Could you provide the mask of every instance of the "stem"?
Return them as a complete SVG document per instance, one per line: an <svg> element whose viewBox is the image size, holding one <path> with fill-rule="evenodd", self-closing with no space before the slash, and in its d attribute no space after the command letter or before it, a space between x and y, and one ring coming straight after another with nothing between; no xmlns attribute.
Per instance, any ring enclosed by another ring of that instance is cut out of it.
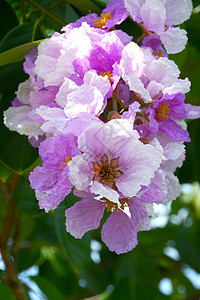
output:
<svg viewBox="0 0 200 300"><path fill-rule="evenodd" d="M141 23L140 26L142 27L143 31L142 35L136 40L136 43L138 43L143 40L144 37L149 35L152 33L146 29L143 23Z"/></svg>
<svg viewBox="0 0 200 300"><path fill-rule="evenodd" d="M11 258L6 249L0 246L1 255L6 267L6 272L8 279L7 283L11 288L13 291L15 295L16 299L21 300L28 300L28 299L22 286L22 285L17 276L17 272L14 263Z"/></svg>
<svg viewBox="0 0 200 300"><path fill-rule="evenodd" d="M42 15L41 14L40 18L38 18L35 22L33 29L32 36L32 41L36 40L35 39L35 36L37 28L40 22L43 20L44 16Z"/></svg>
<svg viewBox="0 0 200 300"><path fill-rule="evenodd" d="M20 0L20 8L22 19L22 23L23 25L26 21L25 11L24 6L24 0Z"/></svg>
<svg viewBox="0 0 200 300"><path fill-rule="evenodd" d="M36 32L36 30L40 22L44 19L44 15L41 15L35 22L32 35L32 41L34 41ZM51 10L57 6L63 3L63 0L59 1L58 1L52 4L48 7L48 10ZM65 24L66 26L66 23Z"/></svg>
<svg viewBox="0 0 200 300"><path fill-rule="evenodd" d="M19 182L19 177L20 176L15 173L14 172L11 183L7 188L4 185L4 192L5 200L7 201L8 205L6 217L5 216L3 230L0 236L0 251L4 262L6 267L6 274L8 279L6 282L11 288L12 289L14 294L15 294L16 299L21 300L26 300L28 299L22 285L17 276L17 272L14 259L12 259L7 249L7 244L15 218L15 205L13 197L13 193ZM14 237L14 247L16 247L16 244L18 235L19 225L17 225L16 230ZM17 223L19 223L19 220L17 220ZM16 249L13 250L16 251Z"/></svg>
<svg viewBox="0 0 200 300"><path fill-rule="evenodd" d="M37 1L33 0L27 0L28 3L35 7L40 11L41 11L43 15L53 20L58 23L58 24L62 26L66 25L66 23L60 18L51 12L45 7L38 3Z"/></svg>

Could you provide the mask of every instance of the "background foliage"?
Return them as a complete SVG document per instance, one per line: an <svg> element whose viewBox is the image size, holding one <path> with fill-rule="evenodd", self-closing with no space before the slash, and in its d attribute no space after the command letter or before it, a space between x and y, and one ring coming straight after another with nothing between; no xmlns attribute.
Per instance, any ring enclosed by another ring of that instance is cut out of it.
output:
<svg viewBox="0 0 200 300"><path fill-rule="evenodd" d="M1 117L0 134L1 138L0 157L0 176L1 180L0 203L0 247L3 259L0 260L0 300L9 300L16 299L16 285L22 285L25 291L24 299L76 300L89 298L103 300L156 299L200 299L200 233L200 190L199 186L200 176L200 141L199 137L200 127L200 120L187 122L192 142L186 145L187 151L187 158L183 166L177 173L181 183L192 183L183 187L183 194L175 201L166 208L161 208L159 214L163 215L152 221L153 229L149 232L142 232L138 234L139 244L134 251L119 256L109 251L100 239L100 228L85 235L81 240L77 240L66 232L64 224L64 210L74 204L73 196L69 195L58 209L47 214L39 210L36 199L27 179L29 172L39 163L37 150L31 147L26 137L10 131L3 125L2 114L9 106L14 97L18 84L26 79L26 75L23 70L23 56L31 48L38 45L38 41L51 36L55 31L59 31L66 24L74 21L81 16L93 12L100 13L106 4L106 0L72 0L66 1L40 0L12 0L6 1L0 0L0 85ZM192 83L191 92L187 94L187 101L196 105L200 105L200 87L199 83L200 73L200 4L198 0L193 0L195 10L190 19L182 25L188 31L189 43L183 52L170 57L178 64L183 78L188 76ZM129 19L119 26L136 40L141 34L140 27Z"/></svg>

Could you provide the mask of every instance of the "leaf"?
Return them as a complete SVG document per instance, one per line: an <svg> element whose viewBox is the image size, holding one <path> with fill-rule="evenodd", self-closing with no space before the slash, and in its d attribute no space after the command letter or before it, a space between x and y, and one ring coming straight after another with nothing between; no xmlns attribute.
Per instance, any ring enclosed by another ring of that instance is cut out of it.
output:
<svg viewBox="0 0 200 300"><path fill-rule="evenodd" d="M38 204L36 198L35 200L33 189L31 188L29 183L24 183L24 180L23 177L18 187L15 189L14 194L14 199L17 206L20 210L28 214L37 215L40 211L38 207Z"/></svg>
<svg viewBox="0 0 200 300"><path fill-rule="evenodd" d="M83 0L68 0L68 3L75 7L79 10L85 14L89 14L90 10L93 14L93 12L100 13L101 13L101 9L95 4L94 5L93 1L87 0L81 1Z"/></svg>
<svg viewBox="0 0 200 300"><path fill-rule="evenodd" d="M129 16L126 20L119 25L115 26L117 28L115 29L120 29L125 32L130 36L133 36L133 40L136 41L142 34L142 29L140 25L132 20Z"/></svg>
<svg viewBox="0 0 200 300"><path fill-rule="evenodd" d="M43 40L38 40L40 41L36 41L24 44L11 49L6 51L2 53L0 53L0 66L2 66L15 62L17 62L24 59L25 54L29 52L33 47L37 47L41 42Z"/></svg>
<svg viewBox="0 0 200 300"><path fill-rule="evenodd" d="M14 27L18 25L18 21L16 15L14 11L10 5L10 4L3 0L0 0L0 29L1 27L0 34L0 40L4 37L6 33Z"/></svg>
<svg viewBox="0 0 200 300"><path fill-rule="evenodd" d="M1 282L0 287L0 300L6 300L4 299L14 300L16 299L12 291L12 289L5 284Z"/></svg>
<svg viewBox="0 0 200 300"><path fill-rule="evenodd" d="M5 36L0 43L0 52L3 52L18 46L22 45L26 43L32 42L32 37L34 25L34 23L24 23L26 24L19 25L10 30ZM38 40L44 38L42 33L38 26L37 28L35 37L37 41Z"/></svg>
<svg viewBox="0 0 200 300"><path fill-rule="evenodd" d="M130 288L130 284L129 280L122 280L115 286L114 290L107 299L108 300L119 300L124 299L129 300L133 299L131 295Z"/></svg>
<svg viewBox="0 0 200 300"><path fill-rule="evenodd" d="M2 93L1 110L6 110L10 105L10 101L14 99L15 95L14 93L17 89L19 83L25 81L28 77L23 70L23 63L21 62L17 62L15 63L0 67L0 92Z"/></svg>
<svg viewBox="0 0 200 300"><path fill-rule="evenodd" d="M31 267L36 263L40 256L40 251L39 247L37 247L32 243L30 243L30 247L20 249L18 253L17 262L17 270L19 273L24 271L25 270L29 269Z"/></svg>
<svg viewBox="0 0 200 300"><path fill-rule="evenodd" d="M9 129L7 129L4 125L0 127L1 144L0 153L0 158L5 165L14 170L18 173L22 173L34 163L38 156L38 151L37 149L32 147L28 141L26 136L19 135L18 133L9 131Z"/></svg>
<svg viewBox="0 0 200 300"><path fill-rule="evenodd" d="M74 9L69 5L66 5L66 3L62 3L64 4L61 4L53 9L52 11L63 18L64 19L66 20L66 24L68 23L75 22L79 17L76 13Z"/></svg>
<svg viewBox="0 0 200 300"><path fill-rule="evenodd" d="M13 170L8 167L0 160L0 179L5 183L7 179L12 172L12 171Z"/></svg>
<svg viewBox="0 0 200 300"><path fill-rule="evenodd" d="M84 268L89 264L91 263L90 252L90 244L91 240L89 235L85 234L82 239L76 239L67 232L65 226L65 211L66 207L59 207L56 209L55 218L55 223L57 235L58 239L62 246L65 252L66 256L73 266L79 269L83 269Z"/></svg>
<svg viewBox="0 0 200 300"><path fill-rule="evenodd" d="M41 276L31 276L31 279L36 282L36 283L44 294L48 297L48 300L64 300L65 298L65 297L61 292L59 288L53 283L47 279Z"/></svg>
<svg viewBox="0 0 200 300"><path fill-rule="evenodd" d="M87 287L94 295L101 293L106 290L106 288L110 283L110 278L106 271L102 266L102 264L96 264L92 263L87 269L81 270L80 274L87 282Z"/></svg>
<svg viewBox="0 0 200 300"><path fill-rule="evenodd" d="M106 6L108 2L111 2L108 0L91 0L93 3L102 9L104 9Z"/></svg>

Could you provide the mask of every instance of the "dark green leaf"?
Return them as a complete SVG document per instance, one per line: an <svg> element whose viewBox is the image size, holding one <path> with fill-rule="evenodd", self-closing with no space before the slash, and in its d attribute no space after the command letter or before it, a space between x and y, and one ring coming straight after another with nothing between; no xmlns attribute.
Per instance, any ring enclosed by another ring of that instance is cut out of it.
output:
<svg viewBox="0 0 200 300"><path fill-rule="evenodd" d="M106 6L109 1L110 3L110 0L91 0L93 3L102 9L104 9Z"/></svg>
<svg viewBox="0 0 200 300"><path fill-rule="evenodd" d="M134 294L131 294L130 288L130 284L129 280L125 280L127 279L121 281L115 286L114 290L107 299L108 300L119 300L124 299L128 300L137 299ZM132 287L133 289L133 286Z"/></svg>
<svg viewBox="0 0 200 300"><path fill-rule="evenodd" d="M38 203L34 196L34 192L32 188L31 189L30 184L29 182L25 183L21 179L20 185L15 189L14 194L14 199L16 204L20 210L29 214L30 214L34 215L39 213Z"/></svg>
<svg viewBox="0 0 200 300"><path fill-rule="evenodd" d="M65 296L64 296L56 285L47 279L41 276L32 276L31 279L34 280L41 290L48 298L48 300L64 300L65 298Z"/></svg>
<svg viewBox="0 0 200 300"><path fill-rule="evenodd" d="M55 219L57 236L64 250L66 255L69 260L76 268L80 269L84 268L91 262L90 255L90 241L91 241L90 237L88 233L84 235L82 239L76 239L72 236L66 231L65 222L65 208L63 207L58 207L56 210Z"/></svg>
<svg viewBox="0 0 200 300"><path fill-rule="evenodd" d="M82 0L68 0L68 3L75 7L76 7L82 12L85 14L89 14L89 11L99 13L101 13L101 9L95 4L92 1L88 0L80 1Z"/></svg>
<svg viewBox="0 0 200 300"><path fill-rule="evenodd" d="M10 30L5 36L0 43L0 52L3 52L18 46L23 45L23 44L32 42L32 37L34 25L34 23L25 23L25 24L17 26ZM37 27L37 31L35 37L36 40L42 39L43 38L43 34L42 33L39 29L39 27Z"/></svg>
<svg viewBox="0 0 200 300"><path fill-rule="evenodd" d="M12 172L12 169L11 169L4 164L3 163L0 159L0 178L4 183L8 177Z"/></svg>
<svg viewBox="0 0 200 300"><path fill-rule="evenodd" d="M1 282L0 285L0 300L14 300L16 299L12 291L12 289L5 284Z"/></svg>
<svg viewBox="0 0 200 300"><path fill-rule="evenodd" d="M9 129L4 126L0 126L1 145L2 145L0 149L0 158L4 164L19 173L22 173L34 163L38 156L38 151L37 149L32 147L28 141L26 136L19 135L18 133L9 131Z"/></svg>
<svg viewBox="0 0 200 300"><path fill-rule="evenodd" d="M10 106L10 101L14 99L15 95L16 94L14 94L18 87L19 83L25 81L27 78L27 76L23 70L23 66L22 62L18 62L5 66L0 67L0 91L2 94L1 109L5 110L6 109Z"/></svg>
<svg viewBox="0 0 200 300"><path fill-rule="evenodd" d="M14 27L18 25L18 21L15 13L11 6L5 1L4 0L0 0L0 29L1 27L0 34L0 40L4 37L6 33Z"/></svg>

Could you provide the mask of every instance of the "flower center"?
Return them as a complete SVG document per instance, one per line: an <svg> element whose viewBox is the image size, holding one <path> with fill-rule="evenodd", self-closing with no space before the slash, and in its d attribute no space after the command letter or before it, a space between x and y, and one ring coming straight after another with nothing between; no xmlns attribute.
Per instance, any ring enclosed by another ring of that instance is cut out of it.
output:
<svg viewBox="0 0 200 300"><path fill-rule="evenodd" d="M93 162L93 168L95 172L95 175L93 179L107 185L112 188L115 189L116 189L116 183L115 179L120 177L123 173L123 172L118 170L119 166L118 164L119 162L119 158L116 158L111 160L108 154L108 156L107 156L104 154L99 162Z"/></svg>
<svg viewBox="0 0 200 300"><path fill-rule="evenodd" d="M97 28L103 28L101 27L105 26L106 23L108 19L111 19L111 13L109 12L101 15L101 19L98 19L94 20L94 22Z"/></svg>
<svg viewBox="0 0 200 300"><path fill-rule="evenodd" d="M111 72L109 71L107 72L101 72L100 75L104 77L107 75L108 77L108 79L112 86L113 82L111 79L112 75L113 76Z"/></svg>
<svg viewBox="0 0 200 300"><path fill-rule="evenodd" d="M72 160L72 158L69 154L66 158L66 161L65 162L61 162L61 166L60 167L61 171L63 171L63 169L67 166L68 162Z"/></svg>
<svg viewBox="0 0 200 300"><path fill-rule="evenodd" d="M102 200L100 201L104 201L106 205L107 211L110 212L111 210L116 211L119 209L118 204L111 201L104 197L100 199ZM124 210L125 207L129 207L128 206L130 203L130 199L128 198L121 198L123 199L119 199L120 204L121 202L120 209Z"/></svg>
<svg viewBox="0 0 200 300"><path fill-rule="evenodd" d="M163 57L163 52L161 51L156 51L152 53L156 56Z"/></svg>
<svg viewBox="0 0 200 300"><path fill-rule="evenodd" d="M158 118L159 119L169 119L168 113L170 112L169 105L169 103L165 100L156 110L156 115Z"/></svg>

